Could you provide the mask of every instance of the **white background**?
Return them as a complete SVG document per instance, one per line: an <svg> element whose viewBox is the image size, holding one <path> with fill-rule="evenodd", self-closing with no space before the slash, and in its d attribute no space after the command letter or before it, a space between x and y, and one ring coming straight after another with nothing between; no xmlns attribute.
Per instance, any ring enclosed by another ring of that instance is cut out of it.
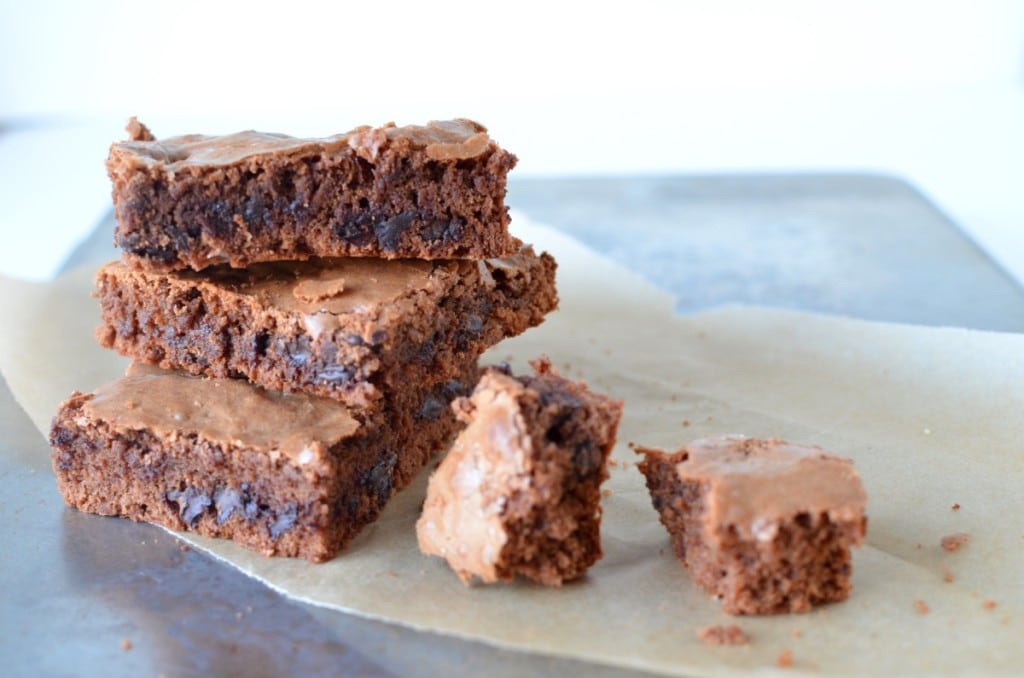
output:
<svg viewBox="0 0 1024 678"><path fill-rule="evenodd" d="M487 124L495 138L521 158L517 176L615 173L853 170L892 173L913 182L1019 278L1024 275L1024 3L1005 0L951 2L879 1L838 3L789 0L696 2L486 3L153 2L0 2L0 226L5 234L0 273L46 278L110 205L102 159L129 115L137 115L160 136L191 132L227 132L248 128L324 136L366 123L420 123L432 118L473 117Z"/></svg>

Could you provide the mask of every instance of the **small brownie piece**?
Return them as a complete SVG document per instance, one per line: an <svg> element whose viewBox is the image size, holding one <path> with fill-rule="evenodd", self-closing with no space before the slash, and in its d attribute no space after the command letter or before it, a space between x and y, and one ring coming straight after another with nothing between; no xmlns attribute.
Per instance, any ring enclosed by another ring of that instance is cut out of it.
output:
<svg viewBox="0 0 1024 678"><path fill-rule="evenodd" d="M443 405L468 391L477 373L475 366L464 367L462 380L408 388L378 418L362 421L343 405L328 399L266 391L241 380L205 379L134 364L125 377L88 395L76 393L63 403L51 428L52 459L60 492L69 505L86 512L118 516L229 539L266 555L302 557L317 562L333 558L365 525L375 520L393 493L404 486L453 435L456 419Z"/></svg>
<svg viewBox="0 0 1024 678"><path fill-rule="evenodd" d="M845 600L851 591L851 546L860 545L866 530L865 491L850 461L823 452L820 448L774 440L749 439L742 436L723 436L698 440L671 454L655 449L636 448L645 458L638 466L646 478L654 506L670 535L676 553L701 588L722 600L725 611L732 614L769 614L807 611L814 604Z"/></svg>
<svg viewBox="0 0 1024 678"><path fill-rule="evenodd" d="M388 261L360 258L255 264L247 270L219 266L200 273L190 271L163 273L136 270L118 261L103 267L96 278L103 322L96 334L101 344L144 362L212 377L243 377L265 388L325 396L368 411L378 408L383 393L406 385L457 377L458 367L506 337L514 336L539 323L557 304L554 261L547 253L537 257L528 246L511 258L475 261Z"/></svg>
<svg viewBox="0 0 1024 678"><path fill-rule="evenodd" d="M520 243L508 233L509 218L504 203L507 175L517 160L491 140L483 126L468 120L433 122L423 126L360 128L330 138L306 139L248 131L225 136L190 135L158 140L133 118L128 128L132 140L113 143L107 162L118 224L114 238L129 264L152 270L202 269L221 262L240 268L261 261L300 260L312 257L370 256L384 258L486 258L513 255Z"/></svg>
<svg viewBox="0 0 1024 678"><path fill-rule="evenodd" d="M532 362L537 375L516 378L499 369L486 370L471 398L460 398L452 405L460 419L468 424L429 481L427 497L417 529L420 548L425 554L443 556L466 584L475 576L484 582L509 581L518 574L554 587L580 576L602 556L600 540L600 484L608 477L607 459L615 440L622 404L559 376L545 359Z"/></svg>

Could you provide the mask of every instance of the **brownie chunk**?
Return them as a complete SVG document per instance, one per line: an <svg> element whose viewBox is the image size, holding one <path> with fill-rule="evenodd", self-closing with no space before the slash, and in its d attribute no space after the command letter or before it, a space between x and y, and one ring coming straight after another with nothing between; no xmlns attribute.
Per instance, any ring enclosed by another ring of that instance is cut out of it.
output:
<svg viewBox="0 0 1024 678"><path fill-rule="evenodd" d="M86 512L123 517L232 540L266 555L295 556L318 562L334 557L364 526L375 519L394 492L408 484L416 472L450 439L457 423L448 408L425 407L429 402L446 403L468 392L478 373L474 364L463 365L461 380L410 386L392 400L378 417L361 419L344 406L330 399L265 391L242 380L205 379L134 364L125 377L90 394L75 393L62 404L51 428L52 459L60 492L69 505Z"/></svg>
<svg viewBox="0 0 1024 678"><path fill-rule="evenodd" d="M483 126L468 120L432 122L424 126L361 128L329 138L307 139L248 131L225 136L188 135L158 140L134 118L128 125L132 139L112 144L106 167L112 182L117 224L115 241L130 264L151 270L203 269L218 262L241 268L255 262L306 259L312 257L370 256L384 258L491 258L513 255L520 243L508 233L509 218L504 203L507 175L517 160L491 140Z"/></svg>
<svg viewBox="0 0 1024 678"><path fill-rule="evenodd" d="M426 501L416 528L421 551L444 557L466 584L475 576L484 582L511 580L518 574L554 587L580 576L602 556L600 540L600 484L608 477L607 459L614 442L623 405L559 376L545 359L533 363L537 375L516 378L499 369L486 370L471 398L460 398L452 406L467 426L430 479Z"/></svg>
<svg viewBox="0 0 1024 678"><path fill-rule="evenodd" d="M851 463L812 446L791 444L780 440L757 440L735 435L697 440L673 454L654 449L636 448L645 458L638 466L645 476L655 509L669 532L675 552L701 588L722 600L724 611L733 614L769 614L806 611L815 604L844 600L851 590L851 546L860 545L866 532L865 491Z"/></svg>
<svg viewBox="0 0 1024 678"><path fill-rule="evenodd" d="M557 304L554 261L547 253L537 257L528 246L511 258L474 261L388 261L360 258L255 264L246 270L219 266L200 273L189 271L162 273L134 269L118 261L102 268L96 279L103 320L96 334L101 344L146 363L212 377L243 377L265 388L324 396L370 412L380 407L382 394L405 386L458 377L459 366L476 359L487 347L538 324Z"/></svg>

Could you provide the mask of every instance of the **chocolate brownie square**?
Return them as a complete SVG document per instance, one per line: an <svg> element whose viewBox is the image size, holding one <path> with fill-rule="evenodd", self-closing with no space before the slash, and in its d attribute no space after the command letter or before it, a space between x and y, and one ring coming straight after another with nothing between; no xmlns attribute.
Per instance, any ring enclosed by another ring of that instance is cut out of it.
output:
<svg viewBox="0 0 1024 678"><path fill-rule="evenodd" d="M101 344L143 362L196 375L245 378L265 388L323 396L369 411L379 408L385 393L411 385L458 377L459 367L499 341L539 324L557 304L554 259L526 247L510 258L473 261L380 260L367 258L327 259L259 264L240 270L221 265L199 273L191 271L164 273L140 270L115 261L99 271L96 282L103 321L96 334Z"/></svg>
<svg viewBox="0 0 1024 678"><path fill-rule="evenodd" d="M638 467L645 477L654 506L670 535L676 553L702 590L721 599L725 611L732 614L769 614L808 611L812 605L847 599L851 588L851 547L861 544L866 531L866 494L852 463L811 446L733 436L700 439L671 454L656 449L636 448L645 457Z"/></svg>
<svg viewBox="0 0 1024 678"><path fill-rule="evenodd" d="M468 392L478 373L474 362L463 365L458 379L426 385L412 384L392 397L376 417L362 417L332 399L267 391L242 380L199 378L133 363L126 376L87 395L75 392L60 408L51 428L52 460L60 491L68 505L87 512L128 518L232 540L269 556L295 556L318 562L332 558L369 523L375 520L391 496L406 484L453 435L457 423L447 403Z"/></svg>
<svg viewBox="0 0 1024 678"><path fill-rule="evenodd" d="M476 577L485 582L513 579L517 574L554 587L580 576L602 556L600 537L600 484L608 477L607 458L613 446L623 405L560 376L546 360L534 361L535 376L516 377L498 368L486 371L470 398L460 398L452 406L467 425L429 481L428 494L416 530L422 552L444 557L465 583Z"/></svg>
<svg viewBox="0 0 1024 678"><path fill-rule="evenodd" d="M187 135L159 140L133 118L129 125L130 140L112 144L108 160L117 224L115 242L131 265L152 270L202 269L221 262L240 268L256 262L350 256L435 259L504 257L516 253L520 243L508 233L509 218L504 203L507 176L517 159L492 141L483 126L468 120L432 122L424 126L361 127L332 137L307 139L248 131L224 136Z"/></svg>

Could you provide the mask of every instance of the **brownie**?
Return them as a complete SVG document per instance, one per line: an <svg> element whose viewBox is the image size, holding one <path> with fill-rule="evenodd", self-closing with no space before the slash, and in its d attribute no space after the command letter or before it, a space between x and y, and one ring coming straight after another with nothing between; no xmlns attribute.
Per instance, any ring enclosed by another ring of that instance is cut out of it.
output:
<svg viewBox="0 0 1024 678"><path fill-rule="evenodd" d="M516 378L501 369L486 370L470 398L459 398L452 406L466 426L429 481L427 496L417 529L420 548L425 554L443 556L466 584L476 577L484 582L507 581L519 575L554 587L580 576L602 556L600 537L600 484L608 477L607 459L615 440L622 404L559 376L546 360L534 361L535 375Z"/></svg>
<svg viewBox="0 0 1024 678"><path fill-rule="evenodd" d="M60 491L68 505L87 512L128 518L232 540L266 555L295 556L318 562L334 557L364 526L375 519L394 492L408 484L416 472L449 441L457 423L446 403L468 392L478 373L474 364L463 365L461 380L411 386L397 395L376 418L363 418L331 399L266 391L241 380L198 378L134 363L125 377L90 394L75 393L62 404L51 428L52 460Z"/></svg>
<svg viewBox="0 0 1024 678"><path fill-rule="evenodd" d="M369 412L379 407L383 394L409 384L457 377L458 368L504 338L538 324L557 304L554 260L525 246L517 255L505 259L432 261L355 258L255 264L246 270L220 266L199 273L191 271L161 273L135 269L120 262L106 265L96 277L103 322L96 333L101 344L146 363L213 377L243 377L266 388L329 397Z"/></svg>
<svg viewBox="0 0 1024 678"><path fill-rule="evenodd" d="M732 614L770 614L808 611L812 605L847 599L851 588L851 547L861 544L866 531L866 496L858 475L849 461L824 452L818 447L732 435L698 440L671 454L660 450L636 448L645 458L638 466L646 478L654 506L671 537L675 552L701 589L721 599L725 611Z"/></svg>
<svg viewBox="0 0 1024 678"><path fill-rule="evenodd" d="M117 221L115 240L129 264L152 270L202 269L219 262L242 268L254 262L306 259L312 257L369 256L383 258L491 258L513 255L520 243L508 233L509 218L504 203L507 176L517 159L493 142L482 125L463 119L412 126L361 127L332 137L306 139L250 131L224 136L187 135L159 140L133 118L128 127L131 140L113 143L107 162Z"/></svg>

